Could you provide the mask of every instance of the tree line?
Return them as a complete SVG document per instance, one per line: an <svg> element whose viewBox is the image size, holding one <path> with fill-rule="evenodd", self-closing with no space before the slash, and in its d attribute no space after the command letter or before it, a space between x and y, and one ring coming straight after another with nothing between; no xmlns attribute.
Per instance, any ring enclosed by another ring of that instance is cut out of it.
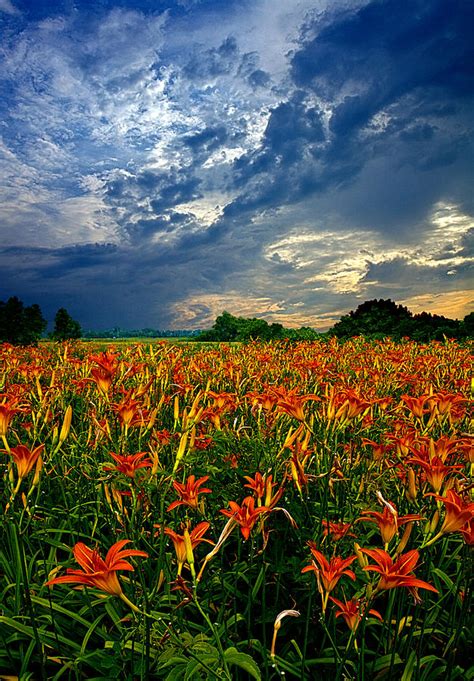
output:
<svg viewBox="0 0 474 681"><path fill-rule="evenodd" d="M463 320L454 320L443 316L424 312L415 315L407 308L389 299L373 299L365 302L339 320L328 332L320 333L308 326L290 330L279 323L270 323L260 318L237 317L225 311L217 317L211 329L199 332L179 332L185 335L192 335L194 340L216 342L247 342L253 340L269 341L283 339L293 341L314 339L334 336L342 340L357 336L364 336L370 339L381 339L388 337L397 340L407 337L420 342L427 342L446 338L465 339L474 338L474 312L465 316ZM18 297L10 297L7 302L0 301L0 342L23 345L35 344L45 333L47 324L38 305L25 306ZM71 317L65 308L60 308L55 315L53 332L48 335L53 340L61 341L83 337L81 325ZM146 329L148 337L156 337L152 329Z"/></svg>
<svg viewBox="0 0 474 681"><path fill-rule="evenodd" d="M5 342L17 345L27 345L36 344L46 331L47 323L38 304L26 306L17 296L9 298L6 302L0 300L0 342ZM52 339L60 341L80 338L82 334L81 324L72 318L65 308L59 308L55 315L53 332L48 336Z"/></svg>

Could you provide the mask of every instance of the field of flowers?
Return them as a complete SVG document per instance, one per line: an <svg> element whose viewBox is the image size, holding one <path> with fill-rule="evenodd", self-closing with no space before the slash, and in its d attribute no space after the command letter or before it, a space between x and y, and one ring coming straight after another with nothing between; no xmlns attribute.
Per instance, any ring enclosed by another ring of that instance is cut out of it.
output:
<svg viewBox="0 0 474 681"><path fill-rule="evenodd" d="M468 346L455 343L369 342L357 338L343 344L336 341L232 345L173 344L165 342L115 347L86 344L45 344L33 349L0 345L1 528L0 555L0 679L125 679L230 679L433 680L473 679L470 631L474 529L471 470L474 459L470 425L472 357Z"/></svg>

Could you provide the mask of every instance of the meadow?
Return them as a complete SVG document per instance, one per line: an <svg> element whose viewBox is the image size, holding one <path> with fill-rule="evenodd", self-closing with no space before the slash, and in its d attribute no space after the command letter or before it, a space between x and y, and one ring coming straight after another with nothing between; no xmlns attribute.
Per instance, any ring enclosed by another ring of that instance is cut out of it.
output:
<svg viewBox="0 0 474 681"><path fill-rule="evenodd" d="M0 554L0 679L41 680L229 679L434 680L453 681L473 678L471 626L474 504L472 500L471 347L457 342L368 341L356 337L342 344L337 339L294 343L209 344L158 342L146 344L43 343L36 347L0 346L1 527Z"/></svg>

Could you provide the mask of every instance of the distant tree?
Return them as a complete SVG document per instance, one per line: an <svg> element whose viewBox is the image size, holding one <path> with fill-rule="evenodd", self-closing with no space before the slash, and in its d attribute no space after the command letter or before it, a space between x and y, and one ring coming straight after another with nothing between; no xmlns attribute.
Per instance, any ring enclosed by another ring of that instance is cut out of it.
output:
<svg viewBox="0 0 474 681"><path fill-rule="evenodd" d="M18 297L15 296L8 299L7 302L0 301L0 341L14 344L23 345L36 344L46 328L47 323L42 314L40 307L36 304L26 307Z"/></svg>
<svg viewBox="0 0 474 681"><path fill-rule="evenodd" d="M53 339L61 341L80 338L82 334L81 326L77 321L72 318L65 308L60 308L55 315L54 326L54 330L52 334Z"/></svg>
<svg viewBox="0 0 474 681"><path fill-rule="evenodd" d="M359 335L374 337L394 336L399 337L408 335L412 313L405 307L396 303L389 299L375 299L364 302L348 315L344 315L332 328L331 333L339 338L347 338Z"/></svg>
<svg viewBox="0 0 474 681"><path fill-rule="evenodd" d="M463 331L463 335L470 338L474 338L474 312L472 312L466 315L461 323L461 327Z"/></svg>

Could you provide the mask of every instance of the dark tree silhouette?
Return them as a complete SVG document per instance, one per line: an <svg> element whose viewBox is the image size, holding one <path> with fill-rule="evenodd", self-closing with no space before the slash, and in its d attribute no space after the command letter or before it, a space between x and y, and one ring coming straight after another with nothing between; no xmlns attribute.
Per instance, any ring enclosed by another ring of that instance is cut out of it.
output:
<svg viewBox="0 0 474 681"><path fill-rule="evenodd" d="M36 304L26 307L18 297L15 296L8 299L7 302L0 301L0 341L14 344L25 345L36 344L46 328L47 323L42 314L40 307Z"/></svg>
<svg viewBox="0 0 474 681"><path fill-rule="evenodd" d="M60 308L55 315L54 326L54 330L52 335L53 339L61 341L80 338L82 334L81 326L77 321L72 318L65 308Z"/></svg>

